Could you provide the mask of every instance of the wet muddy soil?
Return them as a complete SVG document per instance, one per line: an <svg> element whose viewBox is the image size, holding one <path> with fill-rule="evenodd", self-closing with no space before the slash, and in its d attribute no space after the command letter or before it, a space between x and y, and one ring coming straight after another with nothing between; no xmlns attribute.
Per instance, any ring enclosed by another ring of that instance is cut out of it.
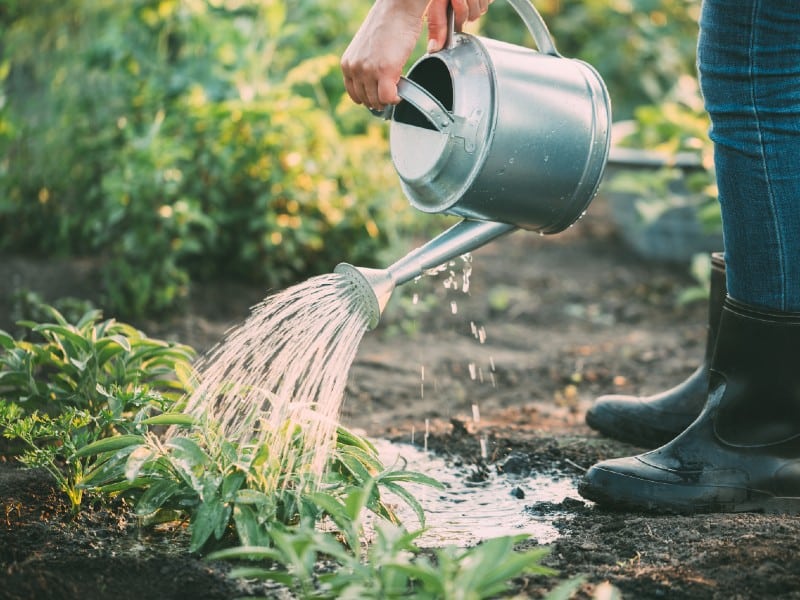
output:
<svg viewBox="0 0 800 600"><path fill-rule="evenodd" d="M597 435L584 424L584 413L595 397L606 392L654 392L675 384L694 370L704 351L706 311L705 303L678 304L678 295L693 283L685 266L649 263L636 256L620 242L601 197L577 225L556 237L517 232L474 253L468 294L444 287L442 278L398 289L378 329L366 335L352 371L342 421L374 437L427 448L441 458L467 467L474 476L508 477L507 493L517 496L521 512L549 518L558 535L527 543L547 543L552 550L545 561L561 575L518 580L515 591L522 597L539 598L562 581L581 574L585 579L574 598L590 598L610 582L624 598L800 598L800 519L756 514L680 516L658 516L601 510L572 492L559 499L537 500L535 486L518 485L542 476L576 481L594 461L642 450ZM186 532L181 529L141 530L124 507L93 507L71 520L66 505L40 473L22 470L8 460L0 463L0 598L171 598L226 599L251 594L280 598L280 591L228 580L225 565L207 562L186 552ZM140 324L149 335L179 340L201 350L209 348L231 326L241 321L263 292L235 286L196 288L189 313L166 322ZM8 257L0 262L0 322L12 313L11 292L16 288L38 290L48 302L65 295L85 297L94 289L91 264L41 264ZM480 528L492 532L491 518L480 517ZM456 265L456 281L462 286L461 265Z"/></svg>

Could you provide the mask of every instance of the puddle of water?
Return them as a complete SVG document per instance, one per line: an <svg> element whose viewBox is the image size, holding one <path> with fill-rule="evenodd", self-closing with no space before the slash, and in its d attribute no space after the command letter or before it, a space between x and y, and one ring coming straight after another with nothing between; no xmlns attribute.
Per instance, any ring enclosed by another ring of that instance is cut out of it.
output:
<svg viewBox="0 0 800 600"><path fill-rule="evenodd" d="M560 534L553 521L569 518L570 512L552 508L570 498L579 498L575 482L571 477L555 478L551 476L498 475L494 468L490 468L481 481L472 481L470 476L477 470L474 466L454 466L443 458L410 445L396 444L383 440L373 440L385 465L407 462L407 469L427 474L446 486L442 490L420 485L406 484L406 488L419 500L426 513L426 532L416 541L422 547L438 547L449 545L468 547L490 538L508 535L527 534L542 544L552 543ZM397 512L410 531L420 525L412 511L399 501ZM538 510L539 506L547 506L547 510Z"/></svg>

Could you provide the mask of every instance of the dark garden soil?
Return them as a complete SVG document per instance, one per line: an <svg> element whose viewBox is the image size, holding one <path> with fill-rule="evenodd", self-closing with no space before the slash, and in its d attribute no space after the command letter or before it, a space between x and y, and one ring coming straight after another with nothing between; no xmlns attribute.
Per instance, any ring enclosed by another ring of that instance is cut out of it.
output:
<svg viewBox="0 0 800 600"><path fill-rule="evenodd" d="M618 239L601 198L575 227L555 237L518 232L475 253L469 295L449 293L440 285L398 290L378 329L366 335L352 371L342 418L345 424L379 438L420 442L427 425L429 448L485 469L548 474L577 478L598 459L635 453L640 449L603 438L584 425L584 413L595 397L605 392L654 392L678 382L696 367L705 347L706 304L678 305L675 298L692 283L686 267L650 263L634 255ZM684 516L656 516L600 510L576 495L557 504L532 507L551 514L562 535L553 542L546 563L561 572L557 577L535 577L515 582L520 596L538 598L567 578L586 576L576 598L589 598L608 581L626 598L800 598L800 519L753 514ZM92 506L72 520L65 502L41 473L21 470L8 458L0 467L0 598L226 599L254 593L282 598L278 591L228 580L225 566L187 553L185 527L157 530L140 528L125 507ZM194 289L189 313L165 322L139 324L148 335L185 342L202 351L217 341L228 327L242 321L263 290L219 285ZM62 296L90 297L96 288L92 264L42 263L8 257L0 262L0 328L10 329L11 292L19 288L38 290L47 302ZM407 316L413 292L418 291L421 304L438 295L439 303L414 321ZM482 345L475 337L472 325L487 335ZM481 458L480 438L487 439L487 458ZM473 404L479 408L480 420L473 420Z"/></svg>

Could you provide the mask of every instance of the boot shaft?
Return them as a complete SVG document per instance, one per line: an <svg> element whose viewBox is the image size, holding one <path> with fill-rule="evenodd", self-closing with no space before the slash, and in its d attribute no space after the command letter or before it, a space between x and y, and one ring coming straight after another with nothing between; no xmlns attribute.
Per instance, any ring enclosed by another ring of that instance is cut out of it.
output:
<svg viewBox="0 0 800 600"><path fill-rule="evenodd" d="M728 297L724 303L720 318L718 335L710 370L710 399L720 399L714 425L719 438L729 444L740 446L767 446L795 440L800 445L800 313L782 313L749 306Z"/></svg>

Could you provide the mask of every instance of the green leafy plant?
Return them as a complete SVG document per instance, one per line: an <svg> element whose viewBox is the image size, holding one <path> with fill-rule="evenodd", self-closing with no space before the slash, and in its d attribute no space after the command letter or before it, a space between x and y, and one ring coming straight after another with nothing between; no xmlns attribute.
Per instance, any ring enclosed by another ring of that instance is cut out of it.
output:
<svg viewBox="0 0 800 600"><path fill-rule="evenodd" d="M89 310L72 325L56 308L43 305L42 310L49 313L52 322L23 321L18 324L26 329L31 339L14 340L9 334L0 332L0 344L5 349L0 356L0 396L17 404L27 412L38 410L55 415L70 407L88 411L91 415L97 415L118 403L111 389L128 394L142 385L173 402L182 397L195 352L189 347L150 338L130 325L111 319L103 320L99 310ZM175 375L183 375L183 381Z"/></svg>
<svg viewBox="0 0 800 600"><path fill-rule="evenodd" d="M39 293L25 288L20 288L11 295L11 305L9 320L13 322L21 322L28 321L45 322L51 319L50 306L55 309L68 321L72 323L77 322L82 316L96 308L89 300L68 296L55 299L48 305ZM19 337L24 335L25 328L21 328L19 332L14 333Z"/></svg>
<svg viewBox="0 0 800 600"><path fill-rule="evenodd" d="M563 55L583 59L596 68L606 82L612 100L616 119L629 119L637 106L659 102L670 93L675 81L685 76L695 77L696 73L695 59L698 27L699 3L694 0L535 0L534 4L545 19L559 50ZM482 32L490 37L514 43L533 44L529 34L517 15L506 2L495 2L479 24Z"/></svg>
<svg viewBox="0 0 800 600"><path fill-rule="evenodd" d="M435 551L432 561L413 543L423 531L407 532L380 493L389 491L411 506L424 523L423 507L401 485L407 482L439 485L426 475L381 466L372 444L341 427L326 479L315 492L296 479L298 475L281 471L286 480L268 491L260 486L269 478L262 470L283 467L271 464L266 448L238 447L222 440L212 441L209 428L196 426L161 443L151 436L128 437L129 446L108 448L108 441L85 447L78 455L99 454L94 471L85 478L85 483L107 493L132 495L138 515L158 518L157 514L188 515L192 537L191 550L207 550L222 542L231 547L211 553L209 559L266 559L283 567L253 565L236 567L231 576L268 579L286 585L302 598L402 598L412 594L420 598L488 598L505 590L511 578L526 573L554 573L540 564L546 548L515 552L513 547L527 536L492 539L473 549L447 548ZM319 569L323 560L336 562L336 569ZM368 512L380 517L376 522L364 520ZM371 542L364 544L366 529L372 531Z"/></svg>
<svg viewBox="0 0 800 600"><path fill-rule="evenodd" d="M129 325L111 320L101 320L100 312L92 309L72 324L56 309L42 304L40 310L49 314L53 322L38 323L31 321L21 323L33 340L17 339L0 330L0 429L6 438L20 442L24 448L19 458L27 466L45 468L69 499L73 513L79 511L84 491L84 477L94 463L94 456L78 454L80 450L93 443L106 443L119 448L148 431L153 416L173 406L183 396L184 384L175 375L182 372L188 378L193 351L188 347L151 339Z"/></svg>
<svg viewBox="0 0 800 600"><path fill-rule="evenodd" d="M331 533L320 531L304 520L292 527L281 526L272 532L273 544L268 546L242 546L212 553L208 558L242 561L266 560L281 565L283 570L257 565L240 566L231 571L231 576L272 580L287 586L302 598L365 598L384 599L413 597L422 599L451 598L477 599L493 597L507 590L510 579L527 573L556 574L553 570L541 566L540 561L547 553L546 547L517 552L514 547L528 536L499 537L491 539L473 548L461 549L450 546L432 551L430 558L414 542L423 531L409 532L401 526L387 521L376 522L372 532L373 540L367 545L359 544L365 532L362 516L374 482L368 482L365 487L353 489L343 498L335 500L326 495L317 495L313 498L329 514L344 533L345 545ZM318 566L323 558L336 562L336 567L319 574Z"/></svg>
<svg viewBox="0 0 800 600"><path fill-rule="evenodd" d="M654 222L668 211L681 211L699 224L699 229L707 234L714 234L722 228L713 160L713 147L708 135L709 119L704 110L696 79L686 77L676 85L671 98L658 104L638 106L633 121L616 124L616 131L620 134L616 144L621 148L638 149L661 166L616 169L607 186L610 192L635 198L636 211L643 225Z"/></svg>
<svg viewBox="0 0 800 600"><path fill-rule="evenodd" d="M682 290L677 299L678 304L688 304L695 301L705 301L709 298L711 283L711 257L707 254L698 254L693 257L690 266L690 272L696 283Z"/></svg>
<svg viewBox="0 0 800 600"><path fill-rule="evenodd" d="M701 164L708 167L713 166L713 148L708 137L709 119L703 108L696 81L692 79L685 79L686 87L678 98L668 99L656 104L641 105L636 108L633 121L635 127L618 142L621 146L653 150L672 155L682 152L692 152L699 155Z"/></svg>
<svg viewBox="0 0 800 600"><path fill-rule="evenodd" d="M334 502L336 498L354 488L370 489L365 505L380 517L397 523L396 514L380 495L380 489L390 492L413 509L421 521L425 518L419 502L401 485L408 482L439 486L434 479L421 474L382 465L375 449L368 441L340 427L330 466L322 483L276 460L269 448L253 444L238 445L220 438L212 423L192 423L189 418L166 414L162 419L185 427L163 440L151 435L127 438L127 443L108 452L105 443L91 444L79 450L76 456L98 456L94 468L83 479L83 485L105 494L123 494L132 500L137 514L143 519L162 520L165 515L187 514L190 526L192 551L206 550L234 535L241 543L249 545L269 543L274 524L292 524L308 518L315 522L322 516L321 504L327 496ZM296 428L294 436L296 450L302 448L302 432ZM344 519L336 522L344 532L347 523ZM315 490L325 490L321 496Z"/></svg>
<svg viewBox="0 0 800 600"><path fill-rule="evenodd" d="M70 406L54 416L37 411L26 412L17 404L0 399L0 428L6 438L22 442L23 450L16 458L28 467L45 469L68 498L73 516L80 510L85 490L85 474L90 471L95 460L93 456L79 454L79 450L100 440L107 449L122 447L148 428L147 418L155 411L163 409L165 400L161 395L138 388L126 393L116 389L108 396L114 400L104 409L95 414Z"/></svg>
<svg viewBox="0 0 800 600"><path fill-rule="evenodd" d="M622 171L613 178L609 186L610 190L637 194L649 207L642 213L645 218L654 218L646 212L657 213L670 204L691 202L696 207L703 223L710 229L720 225L713 157L713 146L708 135L709 117L705 111L696 79L686 76L677 82L668 98L657 103L640 105L635 109L634 117L630 122L618 123L617 128L622 134L615 143L620 147L638 149L660 156L664 164L663 168L634 171ZM682 168L677 164L681 155L694 158L694 166Z"/></svg>

